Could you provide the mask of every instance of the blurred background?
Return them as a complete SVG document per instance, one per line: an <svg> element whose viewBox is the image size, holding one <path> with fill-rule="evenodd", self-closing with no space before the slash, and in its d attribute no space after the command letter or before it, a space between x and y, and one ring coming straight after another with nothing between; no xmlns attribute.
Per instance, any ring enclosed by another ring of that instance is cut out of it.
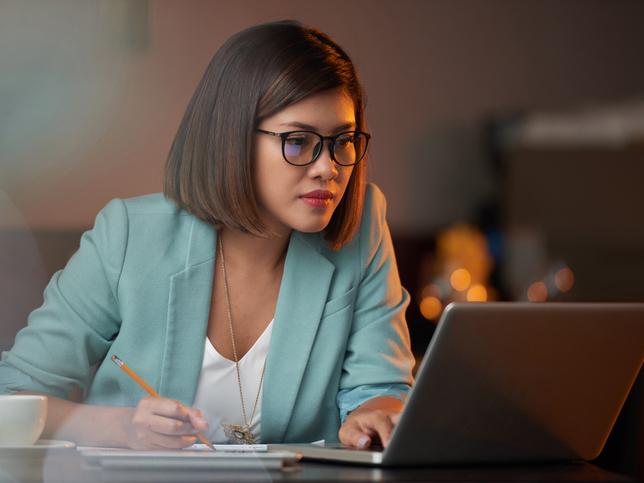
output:
<svg viewBox="0 0 644 483"><path fill-rule="evenodd" d="M372 135L368 177L384 190L402 281L412 295L408 316L414 352L421 357L444 306L452 300L595 301L644 301L644 69L643 2L634 0L388 0L317 1L238 0L234 1L100 0L56 1L0 0L0 350L9 348L18 329L25 324L29 312L41 304L44 285L78 247L81 232L91 227L96 214L110 199L161 191L164 161L186 105L211 56L230 35L253 24L291 17L329 33L348 52L358 69L368 94L368 128ZM620 442L607 447L606 464L627 471L643 471L632 456L636 450L644 462L641 375L634 392L628 430L615 427Z"/></svg>

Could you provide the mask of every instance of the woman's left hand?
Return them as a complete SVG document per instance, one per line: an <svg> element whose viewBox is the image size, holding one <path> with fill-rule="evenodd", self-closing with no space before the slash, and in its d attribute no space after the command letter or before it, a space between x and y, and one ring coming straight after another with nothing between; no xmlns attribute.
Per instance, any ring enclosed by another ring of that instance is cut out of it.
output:
<svg viewBox="0 0 644 483"><path fill-rule="evenodd" d="M362 449L369 447L378 438L384 447L388 445L391 434L400 417L403 406L402 402L394 397L387 396L371 399L349 414L339 431L339 439L342 444Z"/></svg>

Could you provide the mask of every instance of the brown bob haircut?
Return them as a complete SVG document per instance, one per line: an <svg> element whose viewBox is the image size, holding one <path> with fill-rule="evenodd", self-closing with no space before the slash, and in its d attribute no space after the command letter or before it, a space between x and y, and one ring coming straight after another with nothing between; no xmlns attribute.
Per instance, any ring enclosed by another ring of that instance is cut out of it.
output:
<svg viewBox="0 0 644 483"><path fill-rule="evenodd" d="M258 204L253 184L253 142L255 130L262 120L313 94L330 89L343 88L354 101L357 130L365 130L365 102L364 93L353 64L347 54L326 34L295 21L286 20L254 26L232 35L214 55L190 101L171 147L166 165L163 193L182 208L218 228L223 226L265 237L271 235L258 215ZM351 240L359 225L364 202L365 178L365 158L354 167L344 195L323 234L330 247L337 250Z"/></svg>

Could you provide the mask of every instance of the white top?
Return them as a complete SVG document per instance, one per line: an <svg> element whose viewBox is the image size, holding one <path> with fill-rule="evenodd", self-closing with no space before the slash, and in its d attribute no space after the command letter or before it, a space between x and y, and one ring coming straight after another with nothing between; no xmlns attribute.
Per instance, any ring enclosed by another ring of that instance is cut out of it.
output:
<svg viewBox="0 0 644 483"><path fill-rule="evenodd" d="M201 410L209 424L209 430L203 433L213 442L222 444L231 442L225 435L222 424L235 424L244 425L239 389L235 366L235 362L220 355L206 336L203 362L193 406ZM259 388L261 375L268 350L272 331L273 319L248 352L243 356L239 362L240 375L246 411L246 417L250 419ZM260 391L256 412L250 424L251 430L259 442L260 432L261 406L262 395Z"/></svg>

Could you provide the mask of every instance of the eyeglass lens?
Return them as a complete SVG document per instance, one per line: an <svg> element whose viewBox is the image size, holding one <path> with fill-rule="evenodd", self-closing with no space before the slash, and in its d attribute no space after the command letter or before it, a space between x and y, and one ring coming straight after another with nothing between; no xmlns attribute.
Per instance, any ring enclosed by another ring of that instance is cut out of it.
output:
<svg viewBox="0 0 644 483"><path fill-rule="evenodd" d="M308 164L319 155L323 147L322 139L317 134L306 132L295 132L290 134L284 140L284 155L289 163L303 165ZM352 132L350 133L345 133L337 137L333 147L333 151L336 162L342 165L350 165L355 163L363 157L366 146L366 136L358 132Z"/></svg>

